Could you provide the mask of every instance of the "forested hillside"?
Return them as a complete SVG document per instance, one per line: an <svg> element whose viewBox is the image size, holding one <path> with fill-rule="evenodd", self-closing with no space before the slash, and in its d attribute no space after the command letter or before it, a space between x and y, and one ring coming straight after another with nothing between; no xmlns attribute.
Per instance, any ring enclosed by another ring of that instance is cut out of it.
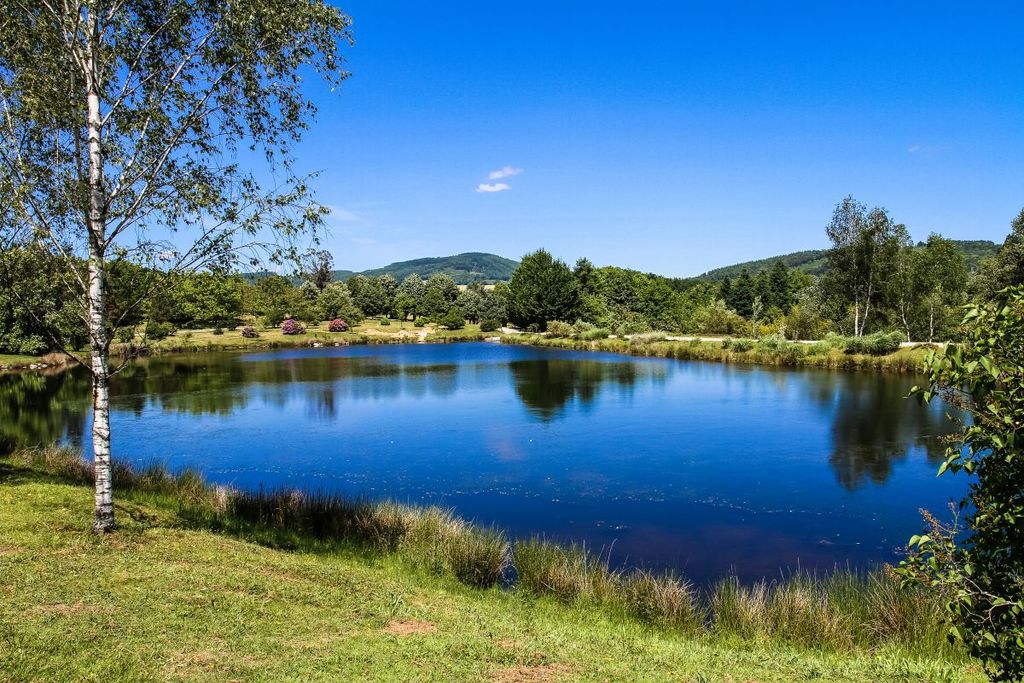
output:
<svg viewBox="0 0 1024 683"><path fill-rule="evenodd" d="M438 273L449 275L459 284L469 284L475 282L509 281L519 262L493 254L476 252L468 252L451 256L422 258L394 263L380 268L363 271L359 273L370 278L388 274L400 281L413 273L425 277ZM338 279L348 279L342 270L338 275Z"/></svg>
<svg viewBox="0 0 1024 683"><path fill-rule="evenodd" d="M714 269L702 274L699 278L714 281L720 281L726 278L736 278L745 268L752 276L771 267L779 259L789 268L815 276L823 274L828 266L828 249L800 251L782 255L735 264ZM994 255L999 250L999 245L989 240L949 240L963 256L967 268L971 272L976 270L981 259ZM920 242L915 246L923 247L926 243Z"/></svg>

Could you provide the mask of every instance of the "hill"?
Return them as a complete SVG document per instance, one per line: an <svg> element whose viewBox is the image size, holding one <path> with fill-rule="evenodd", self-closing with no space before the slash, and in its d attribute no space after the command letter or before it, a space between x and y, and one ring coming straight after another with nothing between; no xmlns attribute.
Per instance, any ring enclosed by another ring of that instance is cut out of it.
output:
<svg viewBox="0 0 1024 683"><path fill-rule="evenodd" d="M389 274L399 281L414 273L426 278L436 273L444 273L450 275L457 284L464 285L475 282L490 283L509 280L519 262L490 253L468 252L451 256L441 257L429 257L397 262L378 268L363 271L341 270L332 271L333 280L346 281L356 275L375 277L385 274ZM249 282L253 282L272 273L268 270L241 274L242 278ZM293 277L293 282L298 284L301 278Z"/></svg>
<svg viewBox="0 0 1024 683"><path fill-rule="evenodd" d="M519 262L490 253L468 252L451 256L422 258L392 263L386 266L357 273L349 271L335 271L335 279L346 280L355 274L359 274L369 277L377 277L384 274L390 274L399 281L413 273L425 278L436 273L444 273L449 275L459 284L469 284L473 282L495 282L509 280Z"/></svg>
<svg viewBox="0 0 1024 683"><path fill-rule="evenodd" d="M802 251L730 265L711 270L699 276L699 279L719 281L727 277L735 279L745 267L752 276L768 268L777 260L782 260L787 267L814 275L820 275L827 268L827 249ZM996 243L986 240L952 240L964 257L969 271L975 270L981 259L995 254L1000 247ZM917 246L923 246L920 241Z"/></svg>

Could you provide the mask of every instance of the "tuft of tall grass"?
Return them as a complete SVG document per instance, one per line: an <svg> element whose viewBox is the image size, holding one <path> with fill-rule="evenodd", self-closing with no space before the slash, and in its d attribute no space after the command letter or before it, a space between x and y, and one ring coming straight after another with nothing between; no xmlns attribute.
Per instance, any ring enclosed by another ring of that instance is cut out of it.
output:
<svg viewBox="0 0 1024 683"><path fill-rule="evenodd" d="M917 589L905 589L885 570L866 573L838 570L821 577L804 572L797 572L782 580L743 585L734 576L723 580L714 587L711 598L712 629L715 633L758 642L783 642L832 650L849 650L855 647L876 648L885 645L894 645L904 649L931 653L947 650L940 598Z"/></svg>
<svg viewBox="0 0 1024 683"><path fill-rule="evenodd" d="M706 622L706 610L701 606L698 594L693 585L689 582L671 575L657 575L646 570L637 570L622 577L618 592L628 614L643 622L667 627L688 633L698 633Z"/></svg>
<svg viewBox="0 0 1024 683"><path fill-rule="evenodd" d="M564 545L551 542L539 537L530 539L518 540L513 547L513 559L519 585L523 590L540 595L550 595L564 602L571 603L580 600L607 602L615 595L618 578L617 574L611 571L602 556L587 549L585 545Z"/></svg>

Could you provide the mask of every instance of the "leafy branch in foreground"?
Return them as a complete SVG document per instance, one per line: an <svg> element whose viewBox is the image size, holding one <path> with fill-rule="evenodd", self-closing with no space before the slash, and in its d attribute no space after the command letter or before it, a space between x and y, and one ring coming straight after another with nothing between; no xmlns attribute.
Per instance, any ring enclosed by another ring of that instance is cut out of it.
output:
<svg viewBox="0 0 1024 683"><path fill-rule="evenodd" d="M926 402L937 396L971 416L939 471L963 473L971 477L969 493L954 511L954 522L945 524L926 514L930 532L910 539L911 552L898 570L906 582L923 583L946 597L951 640L962 641L973 655L981 660L993 681L1010 681L1024 678L1024 455L1018 435L1024 425L1024 287L1004 288L993 302L971 306L964 317L965 342L940 355L932 352L926 361L930 385L912 392Z"/></svg>

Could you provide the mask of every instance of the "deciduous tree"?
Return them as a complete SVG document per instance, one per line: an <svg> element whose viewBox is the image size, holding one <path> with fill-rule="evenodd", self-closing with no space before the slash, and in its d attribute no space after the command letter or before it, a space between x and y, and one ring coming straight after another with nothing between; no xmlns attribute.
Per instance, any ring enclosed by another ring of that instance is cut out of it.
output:
<svg viewBox="0 0 1024 683"><path fill-rule="evenodd" d="M190 0L43 0L6 3L0 23L0 220L5 248L15 244L48 251L64 259L63 280L80 296L91 350L86 363L94 382L92 445L96 488L94 529L99 533L114 529L109 401L111 335L120 321L108 316L106 263L118 248L162 271L230 264L243 249L265 246L277 255L296 255L295 236L319 226L325 211L310 200L308 184L293 172L288 150L306 128L314 109L301 84L317 73L334 86L347 76L340 66L339 43L347 37L349 18L324 0L241 0L197 3ZM263 188L256 173L245 166L263 157L277 169L275 186Z"/></svg>

